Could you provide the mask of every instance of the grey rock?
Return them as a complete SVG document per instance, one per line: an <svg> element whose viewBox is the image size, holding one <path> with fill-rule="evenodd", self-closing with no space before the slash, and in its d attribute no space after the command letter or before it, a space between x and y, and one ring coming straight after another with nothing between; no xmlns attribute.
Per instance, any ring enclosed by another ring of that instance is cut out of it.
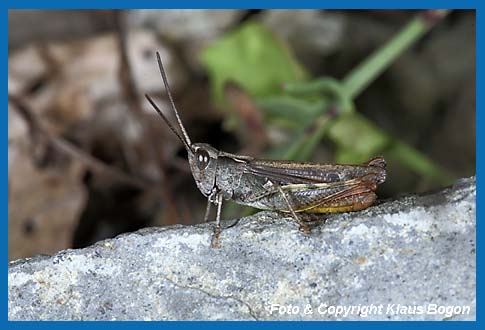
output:
<svg viewBox="0 0 485 330"><path fill-rule="evenodd" d="M326 224L315 229L308 235L299 232L294 221L272 212L261 212L239 220L237 224L227 220L221 236L221 249L211 249L210 244L212 224L150 228L103 241L84 249L63 251L52 257L44 256L10 262L8 274L8 316L10 320L223 320L231 319L243 320L387 320L474 320L476 316L476 270L475 247L476 209L475 177L460 180L453 186L433 194L403 197L397 200L384 202L365 211L330 216ZM442 313L429 314L427 309L437 306Z"/></svg>

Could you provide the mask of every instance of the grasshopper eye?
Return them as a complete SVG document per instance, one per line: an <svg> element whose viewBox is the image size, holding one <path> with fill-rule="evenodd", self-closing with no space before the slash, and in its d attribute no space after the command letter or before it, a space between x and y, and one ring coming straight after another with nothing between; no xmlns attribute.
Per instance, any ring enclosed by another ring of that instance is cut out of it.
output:
<svg viewBox="0 0 485 330"><path fill-rule="evenodd" d="M198 151L197 149L196 156L197 164L198 168L202 170L206 169L209 164L210 160L210 157L207 151L199 149Z"/></svg>

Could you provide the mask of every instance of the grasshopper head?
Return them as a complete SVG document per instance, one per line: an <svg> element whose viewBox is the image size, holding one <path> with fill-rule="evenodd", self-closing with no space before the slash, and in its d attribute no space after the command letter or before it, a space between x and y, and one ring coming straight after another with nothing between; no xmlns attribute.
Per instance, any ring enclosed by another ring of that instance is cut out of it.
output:
<svg viewBox="0 0 485 330"><path fill-rule="evenodd" d="M192 151L188 153L189 162L194 179L200 191L206 196L210 195L215 185L217 166L218 151L210 145L203 143L196 143L191 146Z"/></svg>
<svg viewBox="0 0 485 330"><path fill-rule="evenodd" d="M199 189L205 196L209 196L212 192L215 186L215 182L217 166L217 160L219 152L214 148L207 144L201 143L192 144L188 134L187 133L177 110L171 93L166 75L161 58L158 52L156 54L160 72L172 109L178 122L179 130L175 128L165 116L152 99L146 94L145 96L154 109L160 116L170 129L178 138L183 144L188 153L189 164L190 164L192 174Z"/></svg>

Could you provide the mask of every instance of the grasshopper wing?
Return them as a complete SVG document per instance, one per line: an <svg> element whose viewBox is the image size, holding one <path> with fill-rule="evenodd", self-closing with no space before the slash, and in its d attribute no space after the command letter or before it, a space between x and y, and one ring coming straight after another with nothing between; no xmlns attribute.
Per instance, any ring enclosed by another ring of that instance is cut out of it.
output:
<svg viewBox="0 0 485 330"><path fill-rule="evenodd" d="M262 176L274 181L282 185L291 184L295 184L330 183L343 182L369 175L374 175L373 181L377 183L382 183L385 179L386 174L384 165L385 161L379 157L361 165L334 165L274 160L261 160L255 159L246 163L246 171L255 175Z"/></svg>

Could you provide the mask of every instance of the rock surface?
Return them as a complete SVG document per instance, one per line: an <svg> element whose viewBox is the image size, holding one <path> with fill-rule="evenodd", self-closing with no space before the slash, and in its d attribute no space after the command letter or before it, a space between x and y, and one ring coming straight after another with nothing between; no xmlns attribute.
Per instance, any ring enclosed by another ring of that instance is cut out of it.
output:
<svg viewBox="0 0 485 330"><path fill-rule="evenodd" d="M10 320L220 320L224 319L265 320L372 320L376 319L409 320L474 320L476 316L476 261L475 257L476 197L475 178L459 180L454 186L433 194L404 197L394 201L385 202L361 212L330 216L325 225L314 229L310 235L301 234L291 219L282 219L278 213L261 212L243 219L221 232L221 249L210 248L212 224L150 228L103 241L85 249L63 251L52 257L38 257L10 262L8 276L8 316Z"/></svg>

